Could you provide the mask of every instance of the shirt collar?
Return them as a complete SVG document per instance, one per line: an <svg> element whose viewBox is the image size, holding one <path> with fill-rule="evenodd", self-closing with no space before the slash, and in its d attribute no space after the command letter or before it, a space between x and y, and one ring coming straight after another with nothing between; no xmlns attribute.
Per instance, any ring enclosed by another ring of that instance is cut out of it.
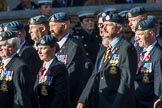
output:
<svg viewBox="0 0 162 108"><path fill-rule="evenodd" d="M112 51L114 49L116 45L120 40L122 36L119 36L117 37L110 43L112 47Z"/></svg>
<svg viewBox="0 0 162 108"><path fill-rule="evenodd" d="M55 58L54 56L54 58L47 62L44 66L46 69L44 73L44 76L46 74L51 64Z"/></svg>
<svg viewBox="0 0 162 108"><path fill-rule="evenodd" d="M7 65L12 59L16 54L15 52L14 54L13 54L9 57L6 59L1 61L4 63L4 66L8 66Z"/></svg>
<svg viewBox="0 0 162 108"><path fill-rule="evenodd" d="M144 48L145 51L150 52L153 48L157 42L156 40L155 42L154 42L147 48L146 49Z"/></svg>
<svg viewBox="0 0 162 108"><path fill-rule="evenodd" d="M68 33L58 42L56 43L58 43L60 48L62 48L63 44L65 43L68 38L70 33Z"/></svg>
<svg viewBox="0 0 162 108"><path fill-rule="evenodd" d="M26 41L25 39L20 45L17 51L17 53L19 53L21 48L22 48Z"/></svg>

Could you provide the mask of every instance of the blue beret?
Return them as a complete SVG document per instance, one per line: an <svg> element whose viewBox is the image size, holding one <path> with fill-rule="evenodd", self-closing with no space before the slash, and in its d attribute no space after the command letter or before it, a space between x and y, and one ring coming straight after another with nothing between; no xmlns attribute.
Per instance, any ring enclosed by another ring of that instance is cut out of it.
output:
<svg viewBox="0 0 162 108"><path fill-rule="evenodd" d="M36 44L37 46L42 45L46 45L52 47L57 43L57 38L53 37L55 36L48 35L46 35L44 36L38 40L38 42Z"/></svg>
<svg viewBox="0 0 162 108"><path fill-rule="evenodd" d="M118 14L112 13L110 13L103 18L104 23L106 21L113 22L123 25L124 23L124 19Z"/></svg>
<svg viewBox="0 0 162 108"><path fill-rule="evenodd" d="M127 14L129 10L125 10L118 13L118 14L124 18L125 19L129 18L128 17Z"/></svg>
<svg viewBox="0 0 162 108"><path fill-rule="evenodd" d="M157 17L150 15L146 17L148 18L147 19L152 21L156 24L159 24L159 22L157 18Z"/></svg>
<svg viewBox="0 0 162 108"><path fill-rule="evenodd" d="M25 30L25 28L24 24L18 21L13 21L9 22L4 28L4 31L9 31L7 30L15 32L17 31L21 31Z"/></svg>
<svg viewBox="0 0 162 108"><path fill-rule="evenodd" d="M128 18L132 18L137 16L145 14L146 12L145 8L141 7L135 7L129 10L127 16L128 14Z"/></svg>
<svg viewBox="0 0 162 108"><path fill-rule="evenodd" d="M103 14L103 13L107 14L112 13L114 13L118 10L115 8L103 8L105 9L101 9L99 13L97 14L97 18L101 17Z"/></svg>
<svg viewBox="0 0 162 108"><path fill-rule="evenodd" d="M38 4L40 4L51 3L54 1L50 0L38 0Z"/></svg>
<svg viewBox="0 0 162 108"><path fill-rule="evenodd" d="M44 24L48 24L48 20L44 15L41 15L37 16L30 18L29 23L29 25L35 25Z"/></svg>
<svg viewBox="0 0 162 108"><path fill-rule="evenodd" d="M155 23L153 21L149 20L144 20L140 22L136 25L135 30L138 31L142 31L154 28L155 27Z"/></svg>
<svg viewBox="0 0 162 108"><path fill-rule="evenodd" d="M64 22L70 20L69 16L67 16L69 15L64 12L59 12L57 13L56 13L51 16L50 15L49 22Z"/></svg>
<svg viewBox="0 0 162 108"><path fill-rule="evenodd" d="M1 34L0 35L0 41L9 39L15 37L17 37L17 33L15 32L9 31L5 31Z"/></svg>

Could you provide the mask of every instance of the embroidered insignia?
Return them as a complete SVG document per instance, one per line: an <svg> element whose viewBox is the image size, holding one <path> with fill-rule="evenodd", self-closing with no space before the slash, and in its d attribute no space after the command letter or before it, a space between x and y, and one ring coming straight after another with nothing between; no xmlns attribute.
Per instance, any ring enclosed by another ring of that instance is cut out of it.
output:
<svg viewBox="0 0 162 108"><path fill-rule="evenodd" d="M42 85L41 90L41 95L45 96L49 96L48 95L47 89L45 85Z"/></svg>
<svg viewBox="0 0 162 108"><path fill-rule="evenodd" d="M150 81L149 80L148 73L144 73L144 75L142 79L142 82L145 83L149 83Z"/></svg>
<svg viewBox="0 0 162 108"><path fill-rule="evenodd" d="M110 69L109 73L113 75L117 74L117 71L116 66L111 66Z"/></svg>
<svg viewBox="0 0 162 108"><path fill-rule="evenodd" d="M0 89L1 91L6 92L8 91L7 82L5 81L3 81Z"/></svg>

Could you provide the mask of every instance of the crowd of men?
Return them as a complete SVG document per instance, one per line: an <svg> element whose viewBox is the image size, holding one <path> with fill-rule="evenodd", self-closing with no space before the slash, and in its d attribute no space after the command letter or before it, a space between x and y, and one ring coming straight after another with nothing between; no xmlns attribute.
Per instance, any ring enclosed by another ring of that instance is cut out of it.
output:
<svg viewBox="0 0 162 108"><path fill-rule="evenodd" d="M68 14L64 12L58 12L48 16L41 15L35 16L29 19L28 26L29 30L27 32L24 25L21 21L12 21L0 24L0 55L1 59L0 68L0 108L162 108L162 38L160 34L160 24L155 16L147 15L146 10L142 7L133 7L132 9L120 12L113 8L102 9L97 15L97 27L96 24L96 18L94 12L86 11L77 12L80 23L73 28L71 33L70 18ZM31 39L34 43L32 46L27 39L29 33Z"/></svg>

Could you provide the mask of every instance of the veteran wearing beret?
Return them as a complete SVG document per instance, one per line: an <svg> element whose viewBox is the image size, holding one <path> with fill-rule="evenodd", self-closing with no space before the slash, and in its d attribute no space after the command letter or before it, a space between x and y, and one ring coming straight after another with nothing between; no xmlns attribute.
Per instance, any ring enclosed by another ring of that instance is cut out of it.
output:
<svg viewBox="0 0 162 108"><path fill-rule="evenodd" d="M142 48L140 48L137 41L136 40L137 36L136 38L134 34L135 32L135 28L138 23L143 20L147 19L147 14L145 13L147 13L145 9L146 8L140 7L135 7L131 9L130 9L127 14L129 22L129 25L132 31L133 32L134 32L132 35L130 40L133 45L134 43L134 45L136 49L138 54L141 52Z"/></svg>
<svg viewBox="0 0 162 108"><path fill-rule="evenodd" d="M97 54L99 50L101 42L101 37L99 36L99 32L97 28L96 30L95 23L95 19L96 17L94 12L88 11L81 11L77 13L80 23L78 27L80 29L75 29L74 27L73 35L77 37L79 38L77 39L80 39L82 43L85 50L86 56L87 57L93 62L94 65L95 63Z"/></svg>
<svg viewBox="0 0 162 108"><path fill-rule="evenodd" d="M41 60L39 58L37 51L27 42L26 37L25 25L21 22L17 21L12 21L8 23L4 28L5 31L9 31L7 30L17 33L17 35L20 39L20 46L18 48L17 53L24 61L29 67L32 73L32 82L34 83L36 78L36 74L37 74L40 68L40 67L42 64Z"/></svg>
<svg viewBox="0 0 162 108"><path fill-rule="evenodd" d="M68 89L69 85L68 80L68 72L65 65L59 61L55 55L58 51L59 50L59 46L57 43L57 39L54 37L50 35L46 35L44 36L38 40L37 45L38 49L38 53L40 58L43 62L43 64L37 76L37 80L34 87L35 101L31 101L33 102L33 108L69 108L68 104L69 100L69 93Z"/></svg>
<svg viewBox="0 0 162 108"><path fill-rule="evenodd" d="M35 42L34 47L36 47L35 43L36 45L36 43L42 36L47 35L48 35L49 31L49 27L48 23L49 23L47 18L43 15L40 15L30 18L29 23L29 33L31 37L31 39Z"/></svg>
<svg viewBox="0 0 162 108"><path fill-rule="evenodd" d="M53 0L38 0L38 9L40 13L40 15L43 15L47 17L48 18L51 14L52 10L52 6Z"/></svg>
<svg viewBox="0 0 162 108"><path fill-rule="evenodd" d="M162 81L162 75L161 77L162 69L162 50L156 39L156 33L155 24L153 21L149 20L145 20L138 23L135 30L136 30L135 35L138 35L137 42L138 40L139 46L143 48L143 50L140 54L138 62L138 68L136 73L135 86L136 98L137 104L137 108L152 108L153 106L154 101L162 94L162 87L161 89Z"/></svg>
<svg viewBox="0 0 162 108"><path fill-rule="evenodd" d="M92 107L95 108L133 108L135 107L134 100L133 89L134 91L134 81L136 66L137 63L135 57L136 59L136 53L135 49L132 44L131 44L124 39L122 33L122 28L124 23L122 18L119 14L109 13L104 17L103 21L103 31L104 37L106 37L108 41L107 40L108 45L106 50L103 55L102 53L100 56L101 59L96 62L95 68L92 75L89 80L80 97L79 102L77 108L83 108L86 104L86 103L90 98L92 101ZM92 96L91 98L91 94L92 92Z"/></svg>
<svg viewBox="0 0 162 108"><path fill-rule="evenodd" d="M84 50L80 42L73 37L70 33L69 31L70 27L70 20L68 15L64 12L59 12L54 14L49 18L49 22L50 30L51 34L58 39L58 42L60 49L57 53L56 55L59 61L63 62L68 70L70 87L70 97L72 104L73 108L77 107L76 106L77 101L80 95L83 88L83 84L82 86L84 80L82 77L84 70L84 65L85 55Z"/></svg>
<svg viewBox="0 0 162 108"><path fill-rule="evenodd" d="M157 17L152 15L148 15L147 18L149 20L153 21L155 25L156 35L157 42L158 42L161 47L162 45L162 37L160 31L161 33L161 28L160 30L161 27L160 22L159 22Z"/></svg>
<svg viewBox="0 0 162 108"><path fill-rule="evenodd" d="M0 35L0 55L2 58L2 60L0 72L0 107L3 108L29 108L31 107L31 103L30 103L32 87L31 80L31 72L26 64L16 53L17 50L20 44L20 40L15 32L6 31L1 34Z"/></svg>

